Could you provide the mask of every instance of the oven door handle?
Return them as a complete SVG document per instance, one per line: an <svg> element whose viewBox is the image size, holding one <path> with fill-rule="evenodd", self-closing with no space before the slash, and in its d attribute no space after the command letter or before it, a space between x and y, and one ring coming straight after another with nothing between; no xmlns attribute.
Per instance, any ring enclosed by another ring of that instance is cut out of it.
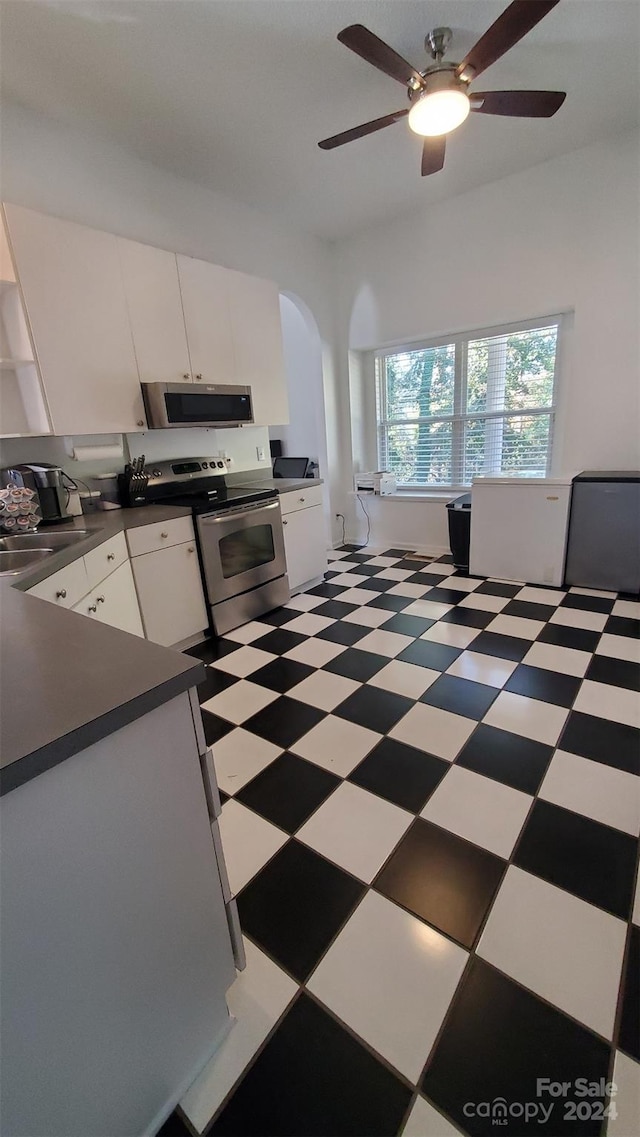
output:
<svg viewBox="0 0 640 1137"><path fill-rule="evenodd" d="M249 506L239 506L230 508L201 515L199 519L201 524L217 524L225 522L227 519L232 518L237 521L247 518L258 512L262 512L270 510L280 510L280 504L279 499L270 500L266 500Z"/></svg>

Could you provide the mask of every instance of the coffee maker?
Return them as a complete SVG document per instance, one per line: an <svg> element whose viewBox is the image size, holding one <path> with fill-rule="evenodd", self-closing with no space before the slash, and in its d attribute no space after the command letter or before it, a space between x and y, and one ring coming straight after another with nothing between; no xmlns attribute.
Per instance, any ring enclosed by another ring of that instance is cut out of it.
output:
<svg viewBox="0 0 640 1137"><path fill-rule="evenodd" d="M45 463L25 463L0 470L0 482L4 485L11 483L33 490L37 496L42 517L42 524L53 524L72 520L72 516L67 511L69 492L64 483L65 474L61 468Z"/></svg>

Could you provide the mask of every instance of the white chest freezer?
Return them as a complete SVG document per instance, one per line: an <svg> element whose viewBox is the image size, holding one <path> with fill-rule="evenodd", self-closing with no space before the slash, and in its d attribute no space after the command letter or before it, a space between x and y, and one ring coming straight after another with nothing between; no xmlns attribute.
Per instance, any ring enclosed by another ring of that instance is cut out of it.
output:
<svg viewBox="0 0 640 1137"><path fill-rule="evenodd" d="M546 478L480 477L473 480L472 488L470 555L470 574L524 582L558 586L563 583L569 510L573 475Z"/></svg>

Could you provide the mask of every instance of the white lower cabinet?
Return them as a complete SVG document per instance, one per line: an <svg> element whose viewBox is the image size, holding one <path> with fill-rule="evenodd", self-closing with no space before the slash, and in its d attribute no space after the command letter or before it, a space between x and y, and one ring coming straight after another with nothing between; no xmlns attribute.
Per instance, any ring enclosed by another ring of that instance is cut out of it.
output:
<svg viewBox="0 0 640 1137"><path fill-rule="evenodd" d="M181 642L203 631L209 625L203 593L195 540L183 543L133 557L131 562L140 605L146 638L164 646L170 646Z"/></svg>
<svg viewBox="0 0 640 1137"><path fill-rule="evenodd" d="M230 929L237 916L234 901L225 905L207 807L189 693L183 692L2 797L2 1058L2 1108L3 1134L79 1135L155 1133L232 1027L224 995L235 978Z"/></svg>
<svg viewBox="0 0 640 1137"><path fill-rule="evenodd" d="M86 595L72 610L88 616L124 631L143 637L144 633L131 567L128 560L96 586L93 591Z"/></svg>
<svg viewBox="0 0 640 1137"><path fill-rule="evenodd" d="M286 563L290 590L294 591L324 575L327 563L326 539L324 513L322 505L312 505L300 508L299 493L281 494ZM296 500L289 503L285 500L289 497Z"/></svg>

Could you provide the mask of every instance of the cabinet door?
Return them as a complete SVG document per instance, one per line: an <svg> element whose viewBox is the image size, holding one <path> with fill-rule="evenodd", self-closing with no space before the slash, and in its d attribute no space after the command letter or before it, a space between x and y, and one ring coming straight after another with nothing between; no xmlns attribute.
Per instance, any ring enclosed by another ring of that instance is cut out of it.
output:
<svg viewBox="0 0 640 1137"><path fill-rule="evenodd" d="M187 543L144 554L133 558L132 565L147 639L165 646L176 644L204 630L208 623L195 542Z"/></svg>
<svg viewBox="0 0 640 1137"><path fill-rule="evenodd" d="M55 434L85 434L136 431L144 421L144 412L126 303L116 237L12 205L6 205L6 217L15 260Z"/></svg>
<svg viewBox="0 0 640 1137"><path fill-rule="evenodd" d="M283 350L278 286L273 282L230 270L229 274L230 308L236 366L236 382L251 385L255 423L262 425L277 425L289 422L289 413Z"/></svg>
<svg viewBox="0 0 640 1137"><path fill-rule="evenodd" d="M79 558L29 589L29 594L56 604L61 607L68 608L74 607L87 592L91 585L87 575L85 562L83 556Z"/></svg>
<svg viewBox="0 0 640 1137"><path fill-rule="evenodd" d="M327 559L324 515L321 505L289 513L283 520L286 562L290 589L295 590L311 580L323 575L326 569Z"/></svg>
<svg viewBox="0 0 640 1137"><path fill-rule="evenodd" d="M75 610L122 630L143 637L144 632L130 563L127 561L103 581L76 606Z"/></svg>
<svg viewBox="0 0 640 1137"><path fill-rule="evenodd" d="M176 257L174 253L118 237L118 242L125 290L140 381L174 383L191 380L191 369L188 351Z"/></svg>
<svg viewBox="0 0 640 1137"><path fill-rule="evenodd" d="M228 270L208 262L178 254L177 259L186 330L193 377L195 381L214 383L237 383L229 310Z"/></svg>

